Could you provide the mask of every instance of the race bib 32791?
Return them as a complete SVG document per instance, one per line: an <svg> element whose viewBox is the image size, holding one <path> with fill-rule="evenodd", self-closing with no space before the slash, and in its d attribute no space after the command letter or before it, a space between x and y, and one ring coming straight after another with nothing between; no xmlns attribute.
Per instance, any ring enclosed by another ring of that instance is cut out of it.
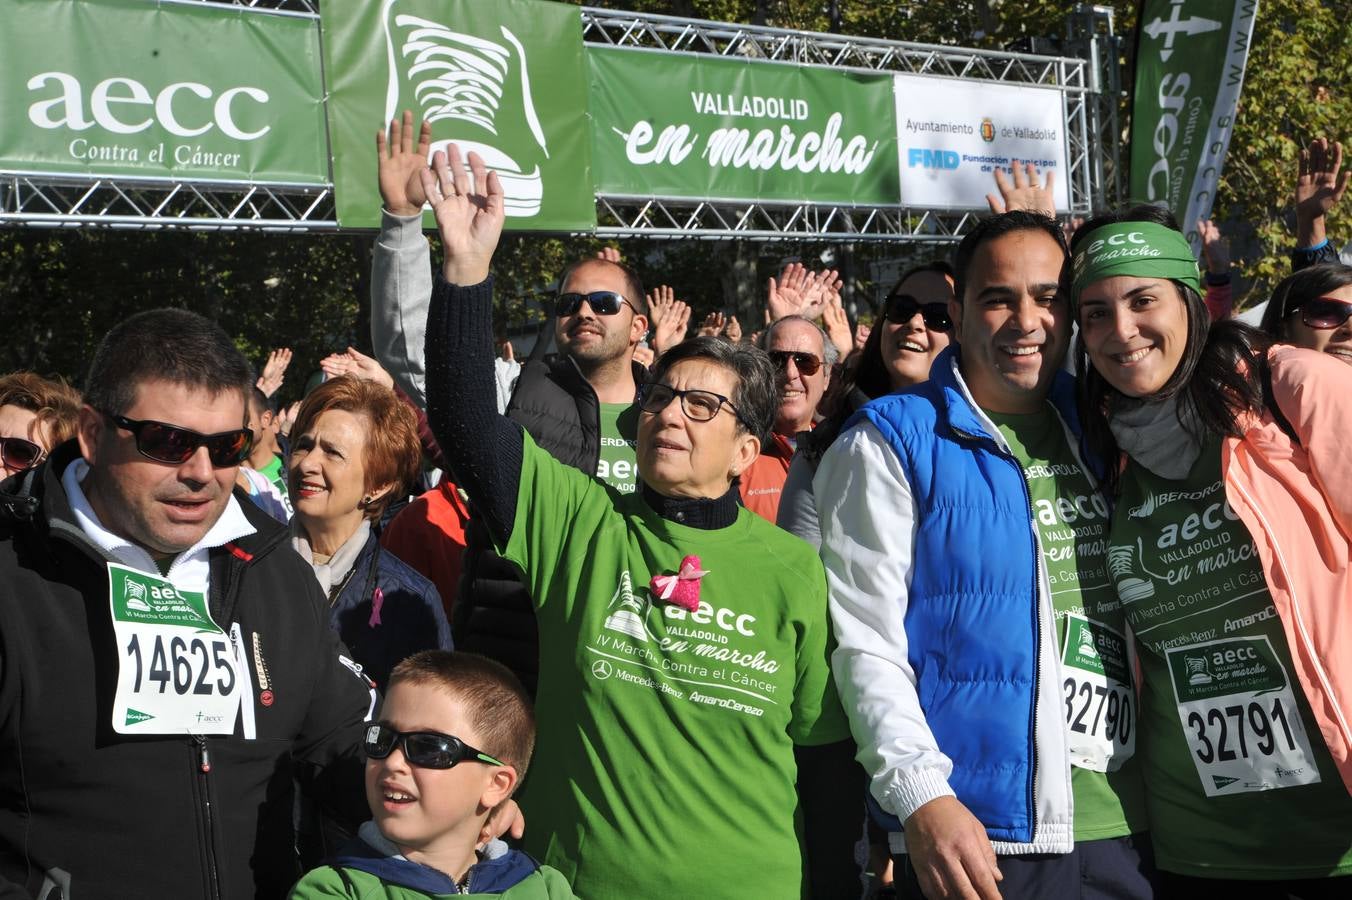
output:
<svg viewBox="0 0 1352 900"><path fill-rule="evenodd" d="M113 729L124 734L233 734L244 694L240 648L211 618L203 593L180 590L165 578L109 562L110 608L118 650L119 672L112 713Z"/></svg>

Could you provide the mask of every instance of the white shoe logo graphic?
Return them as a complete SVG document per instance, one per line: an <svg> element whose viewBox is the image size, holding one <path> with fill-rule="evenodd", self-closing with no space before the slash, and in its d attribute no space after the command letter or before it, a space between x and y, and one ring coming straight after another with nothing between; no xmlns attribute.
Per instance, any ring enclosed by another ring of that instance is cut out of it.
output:
<svg viewBox="0 0 1352 900"><path fill-rule="evenodd" d="M509 146L517 157L535 154L529 143L532 139L545 159L549 157L545 136L534 107L525 51L517 37L506 26L499 26L505 44L456 31L446 25L414 15L390 12L397 0L385 0L384 22L389 74L384 122L389 121L413 106L422 120L432 123L435 130L454 135L432 142L429 154L446 148L451 142L459 145L463 153L477 152L489 168L497 172L504 190L506 216L529 217L540 213L543 185L539 164L521 164L503 148ZM525 128L512 128L513 123L524 120ZM437 127L444 120L455 124Z"/></svg>

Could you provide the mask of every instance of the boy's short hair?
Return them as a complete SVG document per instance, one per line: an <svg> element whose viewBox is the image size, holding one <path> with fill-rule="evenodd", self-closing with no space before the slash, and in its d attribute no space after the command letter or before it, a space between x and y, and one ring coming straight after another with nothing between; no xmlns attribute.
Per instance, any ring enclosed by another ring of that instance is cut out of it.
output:
<svg viewBox="0 0 1352 900"><path fill-rule="evenodd" d="M478 654L440 650L426 650L410 656L395 666L389 678L387 690L401 683L439 688L460 702L471 725L479 736L478 749L513 767L518 774L518 785L525 776L533 750L535 734L535 722L530 698L516 676L503 665Z"/></svg>

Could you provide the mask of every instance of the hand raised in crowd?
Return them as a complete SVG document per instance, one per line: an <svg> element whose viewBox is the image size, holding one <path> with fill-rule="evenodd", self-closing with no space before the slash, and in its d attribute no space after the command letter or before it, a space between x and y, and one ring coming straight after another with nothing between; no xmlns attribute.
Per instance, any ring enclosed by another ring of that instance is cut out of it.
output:
<svg viewBox="0 0 1352 900"><path fill-rule="evenodd" d="M1037 170L1031 162L1020 164L1016 162L1012 167L1012 179L1000 168L995 169L994 176L999 194L987 194L986 198L992 213L997 214L1018 210L1040 213L1053 219L1056 215L1053 189L1053 173L1049 169L1045 174L1043 182L1039 185Z"/></svg>
<svg viewBox="0 0 1352 900"><path fill-rule="evenodd" d="M728 318L727 322L723 330L723 336L730 342L735 344L740 342L742 337L742 328L736 316L735 315Z"/></svg>
<svg viewBox="0 0 1352 900"><path fill-rule="evenodd" d="M290 348L282 347L271 351L264 365L263 370L256 382L256 386L268 397L272 397L283 384L286 371L292 359L293 352Z"/></svg>
<svg viewBox="0 0 1352 900"><path fill-rule="evenodd" d="M871 332L871 326L860 323L856 325L854 332L854 341L853 350L862 351Z"/></svg>
<svg viewBox="0 0 1352 900"><path fill-rule="evenodd" d="M1075 232L1084 222L1085 218L1081 216L1072 216L1061 221L1061 226L1062 232L1067 245L1069 245Z"/></svg>
<svg viewBox="0 0 1352 900"><path fill-rule="evenodd" d="M725 317L721 311L714 311L707 314L697 333L701 337L715 337L720 335L726 323Z"/></svg>
<svg viewBox="0 0 1352 900"><path fill-rule="evenodd" d="M1329 142L1326 137L1313 140L1299 155L1299 169L1294 191L1297 225L1297 247L1304 248L1320 245L1326 238L1324 217L1340 201L1347 187L1352 168L1342 170L1343 148L1341 142Z"/></svg>
<svg viewBox="0 0 1352 900"><path fill-rule="evenodd" d="M1228 242L1214 221L1210 219L1204 219L1197 222L1198 233L1202 241L1203 253L1207 273L1213 275L1220 275L1230 272L1230 256Z"/></svg>
<svg viewBox="0 0 1352 900"><path fill-rule="evenodd" d="M633 360L646 368L651 368L655 362L657 357L654 351L651 347L641 344L636 346L633 352Z"/></svg>
<svg viewBox="0 0 1352 900"><path fill-rule="evenodd" d="M486 844L506 834L517 841L524 837L526 821L523 812L515 800L509 799L492 814L481 829L476 849L482 849Z"/></svg>
<svg viewBox="0 0 1352 900"><path fill-rule="evenodd" d="M836 348L841 359L848 355L853 347L853 335L850 328L847 314L843 307L843 303L839 292L830 295L822 313L823 326L831 342Z"/></svg>
<svg viewBox="0 0 1352 900"><path fill-rule="evenodd" d="M831 294L839 292L844 283L834 269L817 273L811 272L799 262L790 262L784 267L778 280L769 278L767 297L768 324L790 315L798 315L811 320L819 318Z"/></svg>
<svg viewBox="0 0 1352 900"><path fill-rule="evenodd" d="M993 847L980 821L954 796L942 796L922 805L906 820L904 835L908 854L924 896L936 900L999 900L1001 896L997 883L1002 879Z"/></svg>
<svg viewBox="0 0 1352 900"><path fill-rule="evenodd" d="M503 340L499 346L499 357L505 361L511 362L515 361L514 348L510 340Z"/></svg>
<svg viewBox="0 0 1352 900"><path fill-rule="evenodd" d="M295 421L301 405L301 401L297 401L279 410L276 417L276 421L279 433L284 437L289 436L292 427Z"/></svg>
<svg viewBox="0 0 1352 900"><path fill-rule="evenodd" d="M660 356L685 339L691 313L689 305L675 297L674 289L667 285L660 285L646 295L652 319L653 335L652 348L655 356Z"/></svg>
<svg viewBox="0 0 1352 900"><path fill-rule="evenodd" d="M448 153L436 152L431 168L420 171L422 187L432 204L445 254L443 276L449 283L465 286L478 284L488 277L492 258L500 238L505 218L504 192L497 174L488 170L480 156L469 152L467 172L458 145L449 144Z"/></svg>
<svg viewBox="0 0 1352 900"><path fill-rule="evenodd" d="M596 252L596 258L608 262L619 264L623 261L619 249L611 246L607 246Z"/></svg>
<svg viewBox="0 0 1352 900"><path fill-rule="evenodd" d="M331 378L343 375L350 375L361 380L372 381L390 389L394 388L394 379L374 358L364 355L351 346L345 352L332 354L319 362L322 371Z"/></svg>
<svg viewBox="0 0 1352 900"><path fill-rule="evenodd" d="M409 216L420 212L427 198L418 174L427 167L427 159L432 134L430 124L425 120L419 129L416 147L413 142L413 113L406 109L401 117L390 121L388 140L384 131L377 132L376 140L378 167L378 183L384 208L394 215Z"/></svg>

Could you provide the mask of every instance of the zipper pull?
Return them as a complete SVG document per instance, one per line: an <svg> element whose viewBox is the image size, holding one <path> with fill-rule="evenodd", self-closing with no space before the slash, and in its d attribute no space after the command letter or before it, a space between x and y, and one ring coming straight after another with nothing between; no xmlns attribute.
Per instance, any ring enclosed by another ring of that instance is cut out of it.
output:
<svg viewBox="0 0 1352 900"><path fill-rule="evenodd" d="M194 738L198 745L200 756L200 770L205 774L210 773L211 766L208 748L204 737L198 736Z"/></svg>

